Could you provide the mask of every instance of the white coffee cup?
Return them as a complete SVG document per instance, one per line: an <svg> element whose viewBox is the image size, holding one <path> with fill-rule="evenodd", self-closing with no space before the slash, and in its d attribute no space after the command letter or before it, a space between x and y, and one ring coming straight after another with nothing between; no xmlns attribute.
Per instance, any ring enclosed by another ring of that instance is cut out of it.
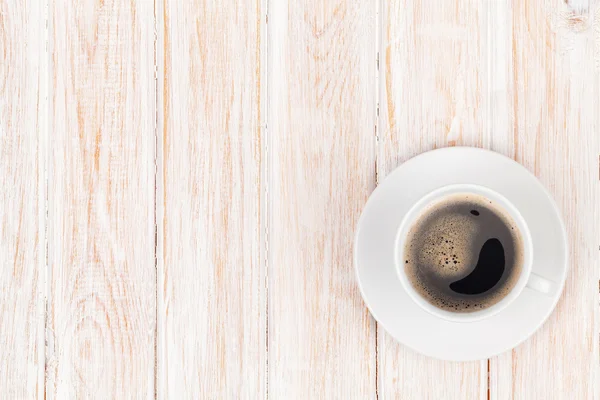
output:
<svg viewBox="0 0 600 400"><path fill-rule="evenodd" d="M532 272L533 248L531 234L526 222L515 206L506 198L493 190L479 185L467 184L454 184L437 189L421 198L405 215L398 229L395 242L395 262L397 274L405 290L418 305L431 314L455 322L471 322L491 317L509 306L521 293L526 286L544 295L552 294L556 287L554 283ZM522 239L523 263L517 282L509 293L504 296L501 300L487 308L471 312L451 312L437 307L429 302L415 290L407 276L403 265L406 238L409 230L428 206L454 194L470 193L482 196L488 199L512 218L521 234Z"/></svg>

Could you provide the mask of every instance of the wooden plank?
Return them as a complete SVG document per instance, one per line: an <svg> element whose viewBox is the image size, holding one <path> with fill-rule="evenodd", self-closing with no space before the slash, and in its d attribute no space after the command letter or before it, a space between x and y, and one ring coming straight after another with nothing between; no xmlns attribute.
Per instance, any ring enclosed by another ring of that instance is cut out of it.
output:
<svg viewBox="0 0 600 400"><path fill-rule="evenodd" d="M600 47L596 48L600 31L600 18L593 19L594 14L600 17L600 3L588 11L580 0L573 9L559 1L548 1L542 4L513 2L511 29L506 39L510 49L504 60L497 60L509 74L511 83L504 90L514 107L509 114L511 129L495 133L493 140L505 149L507 154L527 166L549 189L558 203L566 224L570 245L570 270L564 293L555 311L543 327L529 340L511 352L491 360L491 385L494 399L565 399L600 399L600 365L598 341L600 323L598 305L599 258L600 182L599 170L600 146L600 67Z"/></svg>
<svg viewBox="0 0 600 400"><path fill-rule="evenodd" d="M45 9L24 1L11 0L0 2L0 183L2 190L0 197L0 391L5 398L44 398L44 379L45 245L45 212L46 194L45 177L47 126L47 53L45 47L47 33L45 26L47 14Z"/></svg>
<svg viewBox="0 0 600 400"><path fill-rule="evenodd" d="M384 1L381 58L382 92L380 98L380 137L378 155L378 181L382 181L389 172L406 160L422 152L436 148L456 145L487 146L488 116L488 74L491 69L487 33L489 15L481 2L462 0L431 1L425 0L406 0L402 1ZM487 362L448 363L428 358L416 353L397 342L379 326L378 333L378 358L379 392L382 398L433 399L466 399L487 398Z"/></svg>
<svg viewBox="0 0 600 400"><path fill-rule="evenodd" d="M269 398L374 398L376 393L375 356L375 325L361 299L355 277L352 258L353 232L362 208L375 185L375 76L376 58L375 37L375 3L368 1L277 1L269 3L268 32L268 170L269 217L268 222L269 339Z"/></svg>
<svg viewBox="0 0 600 400"><path fill-rule="evenodd" d="M51 122L52 132L49 157L48 258L50 270L50 286L47 341L47 394L49 398L154 398L156 298L154 199L155 106L153 2L148 0L134 2L119 0L98 2L94 1L54 0L50 2L49 44L52 58Z"/></svg>
<svg viewBox="0 0 600 400"><path fill-rule="evenodd" d="M261 69L260 58L261 6L259 0L251 2L236 1L225 4L206 0L184 1L168 0L158 4L159 32L159 100L158 279L159 322L158 391L160 398L263 398L266 391L266 304L265 263L263 252L261 153Z"/></svg>

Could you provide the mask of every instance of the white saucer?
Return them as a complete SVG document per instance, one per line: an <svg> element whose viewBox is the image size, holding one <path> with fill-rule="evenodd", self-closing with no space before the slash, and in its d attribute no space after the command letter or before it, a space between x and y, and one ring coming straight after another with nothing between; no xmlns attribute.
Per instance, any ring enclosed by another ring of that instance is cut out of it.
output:
<svg viewBox="0 0 600 400"><path fill-rule="evenodd" d="M567 260L568 256L566 232L557 207L550 195L536 178L525 168L511 159L497 153L481 149L465 147L453 147L426 152L404 163L390 174L373 192L364 209L358 224L354 247L355 266L361 293L372 315L398 341L422 354L439 359L461 361L484 359L513 348L533 334L551 314L562 292L568 268ZM439 318L427 312L414 302L404 290L397 276L394 261L394 240L399 225L404 215L415 202L432 190L451 184L467 183L485 186L503 195L517 207L529 226L533 242L533 272L554 282L558 290L550 295L544 295L526 287L518 298L500 313L480 321L467 323L453 322Z"/></svg>

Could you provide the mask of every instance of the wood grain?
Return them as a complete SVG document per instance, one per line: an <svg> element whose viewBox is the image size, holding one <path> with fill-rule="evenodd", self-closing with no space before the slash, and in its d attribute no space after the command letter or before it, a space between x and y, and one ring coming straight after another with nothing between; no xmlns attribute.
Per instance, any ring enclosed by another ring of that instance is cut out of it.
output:
<svg viewBox="0 0 600 400"><path fill-rule="evenodd" d="M600 30L600 19L594 20L594 13L600 16L600 3L590 10L579 2L574 8L557 1L547 1L541 4L514 2L506 43L508 51L500 61L511 83L502 89L512 108L506 117L510 129L495 132L493 143L503 143L502 148L537 175L554 196L564 216L570 244L570 271L563 295L555 311L543 327L529 340L509 353L491 360L491 378L493 399L529 399L533 398L556 399L600 399L600 363L598 341L600 319L598 306L599 256L600 231L597 224L600 219L600 70L596 62L595 36Z"/></svg>
<svg viewBox="0 0 600 400"><path fill-rule="evenodd" d="M45 49L46 34L45 23L47 17L46 10L33 4L20 1L1 1L0 6L0 186L2 190L0 197L0 391L2 397L14 399L29 398L44 398L44 347L45 236L45 198L46 194L45 177L47 126L47 53Z"/></svg>
<svg viewBox="0 0 600 400"><path fill-rule="evenodd" d="M263 398L266 391L266 302L265 263L263 252L261 152L261 66L260 62L261 8L259 1L222 3L206 0L183 2L168 0L159 4L159 36L164 35L159 47L160 76L159 143L158 283L159 319L158 392L160 398Z"/></svg>
<svg viewBox="0 0 600 400"><path fill-rule="evenodd" d="M374 135L376 50L375 45L375 4L367 1L278 1L269 3L268 42L268 195L270 212L268 222L269 336L269 398L374 398L376 393L375 356L375 325L360 297L354 273L352 258L353 231L363 206L375 183L375 160Z"/></svg>
<svg viewBox="0 0 600 400"><path fill-rule="evenodd" d="M382 106L382 143L379 154L385 162L378 162L380 177L404 160L424 150L449 145L462 144L486 147L513 157L535 173L552 192L563 212L571 244L571 273L562 299L551 318L534 337L513 351L489 360L487 377L486 365L440 363L424 359L380 336L380 357L381 393L421 398L546 398L598 398L599 359L598 342L598 246L599 195L598 158L600 154L598 44L599 21L596 7L570 7L560 2L547 1L544 5L507 2L445 2L433 4L412 0L404 4L388 3L387 14L385 96Z"/></svg>
<svg viewBox="0 0 600 400"><path fill-rule="evenodd" d="M50 279L47 342L47 394L49 398L154 398L155 355L156 277L154 254L154 142L155 108L153 2L148 0L132 2L122 0L92 1L52 0L50 4L49 44L51 53L51 136L49 157L48 256Z"/></svg>
<svg viewBox="0 0 600 400"><path fill-rule="evenodd" d="M600 315L599 302L600 261L600 1L583 0L530 2L475 0L288 1L62 0L1 0L0 5L0 277L0 393L6 398L213 398L600 399ZM375 324L360 298L352 264L352 239L359 214L373 188L397 165L426 150L454 145L483 146L515 158L535 174L553 194L564 216L571 247L571 269L562 299L545 325L530 339L512 351L482 362L450 363L425 358L400 345Z"/></svg>
<svg viewBox="0 0 600 400"><path fill-rule="evenodd" d="M487 37L488 15L481 2L457 0L436 2L424 0L384 1L381 76L383 87L380 99L380 137L378 153L377 172L378 181L382 181L389 172L406 160L422 152L436 148L455 145L483 146L487 143L485 133L488 129L487 86L488 72ZM433 399L474 399L487 397L487 362L450 363L434 360L413 352L396 341L379 326L378 352L379 392L382 398Z"/></svg>

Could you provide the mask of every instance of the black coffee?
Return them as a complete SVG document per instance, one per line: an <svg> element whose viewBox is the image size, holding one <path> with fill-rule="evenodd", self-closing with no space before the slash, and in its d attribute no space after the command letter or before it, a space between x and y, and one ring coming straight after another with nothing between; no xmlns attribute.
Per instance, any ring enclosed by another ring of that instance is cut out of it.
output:
<svg viewBox="0 0 600 400"><path fill-rule="evenodd" d="M406 273L414 288L433 305L445 310L455 312L469 312L478 311L494 305L508 294L515 285L520 275L523 261L522 238L515 223L507 213L488 199L482 196L469 193L452 195L430 205L421 214L409 230L404 251L404 264Z"/></svg>

